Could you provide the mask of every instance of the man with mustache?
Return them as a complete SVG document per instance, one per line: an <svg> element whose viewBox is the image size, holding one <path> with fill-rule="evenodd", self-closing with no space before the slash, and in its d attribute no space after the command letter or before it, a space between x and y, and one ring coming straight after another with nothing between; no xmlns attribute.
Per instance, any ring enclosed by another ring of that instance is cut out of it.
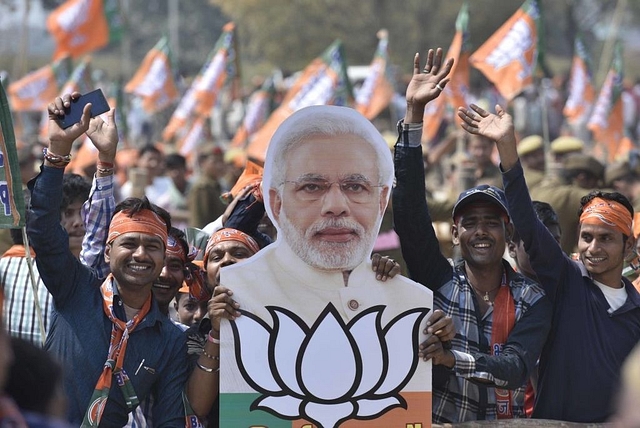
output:
<svg viewBox="0 0 640 428"><path fill-rule="evenodd" d="M434 291L434 305L453 318L456 334L450 350L446 350L443 358L434 359L434 380L434 394L433 407L434 423L455 423L474 420L524 417L524 385L535 364L549 330L552 307L537 283L515 272L502 257L513 230L504 194L501 190L489 185L480 185L462 192L453 208L451 233L454 245L459 245L462 259L452 264L441 252L425 200L424 169L421 144L422 124L426 104L439 96L447 83L453 60L444 63L442 49L429 51L424 69L420 65L419 54L414 57L413 77L406 91L407 109L404 121L399 124L400 135L395 150L396 184L393 193L393 209L395 224L410 277Z"/></svg>
<svg viewBox="0 0 640 428"><path fill-rule="evenodd" d="M238 305L225 317L240 324L240 310L258 317L267 324L273 323L268 307L278 307L295 314L310 328L332 304L336 315L347 323L373 307L382 305L381 326L385 326L411 308L431 308L430 294L427 289L399 275L384 282L377 280L369 259L389 197L393 178L393 167L389 150L384 139L372 124L353 109L334 106L314 106L298 110L282 123L271 140L265 162L263 189L268 214L278 229L278 240L247 260L221 270L220 285L233 290L233 299ZM239 373L237 356L238 338L233 336L230 323L222 322L220 342L221 416L225 413L224 392L250 393L255 391ZM403 391L424 391L430 379L430 366L420 363ZM448 321L434 318L429 333L450 334L444 327ZM330 386L334 381L328 378L322 381ZM420 328L421 338L426 339L426 332ZM336 367L335 373L339 378L340 368ZM424 398L420 404L425 411ZM371 337L375 339L376 333L372 330ZM408 405L410 412L415 402Z"/></svg>

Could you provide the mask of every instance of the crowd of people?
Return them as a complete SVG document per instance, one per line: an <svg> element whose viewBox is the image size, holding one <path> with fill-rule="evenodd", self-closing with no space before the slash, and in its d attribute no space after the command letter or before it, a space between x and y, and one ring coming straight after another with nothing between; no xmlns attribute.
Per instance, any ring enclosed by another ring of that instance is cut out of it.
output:
<svg viewBox="0 0 640 428"><path fill-rule="evenodd" d="M19 153L27 207L27 244L20 230L13 231L0 262L1 303L0 356L0 426L87 426L176 427L219 426L221 379L235 392L257 389L245 379L229 378L230 368L241 360L229 322L253 313L267 319L274 305L300 309L299 316L310 326L326 305L346 322L384 302L387 317L400 317L407 302L428 301L432 292L434 308L417 335L415 379L403 385L408 392L421 391L418 379L432 378L431 418L435 424L528 417L573 422L613 422L621 427L639 426L640 284L636 248L640 202L640 160L634 152L606 166L589 154L589 144L576 137L557 134L547 149L544 138L513 119L503 106L462 106L456 111L462 127L425 151L422 136L425 107L445 91L453 63L438 49L414 57L412 77L406 88L406 109L394 144L389 144L368 120L350 108L318 105L297 111L279 127L270 144L263 177L246 178L243 153L204 143L193 156L198 176L188 179L189 161L154 145L141 146L125 174L119 155L114 108L106 120L90 117L90 106L85 108L80 122L63 130L58 121L78 93L58 97L49 105L48 140L38 172L31 171L33 151ZM93 180L66 171L74 142L85 135L98 152L97 164L83 172ZM370 253L384 234L402 249L402 261ZM301 405L288 419L301 414L317 423L323 419ZM394 229L377 233L392 211ZM325 382L333 382L331 367L326 367Z"/></svg>

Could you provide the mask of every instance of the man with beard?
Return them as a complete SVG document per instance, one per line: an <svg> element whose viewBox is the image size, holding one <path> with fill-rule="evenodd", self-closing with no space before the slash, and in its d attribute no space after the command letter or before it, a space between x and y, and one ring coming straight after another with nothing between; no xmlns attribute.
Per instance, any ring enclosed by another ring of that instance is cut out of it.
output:
<svg viewBox="0 0 640 428"><path fill-rule="evenodd" d="M369 259L390 194L393 177L393 167L389 150L384 139L372 124L353 109L334 106L312 106L296 111L281 124L271 140L265 160L263 187L267 212L278 230L277 241L247 260L221 270L220 285L233 290L233 299L237 304L229 322L221 322L220 369L222 389L220 415L227 411L224 392L255 393L246 376L241 375L236 357L242 341L235 333L239 323L258 318L267 325L274 324L271 310L275 307L296 315L309 328L330 313L346 324L376 307L384 307L379 320L384 328L396 317L400 318L409 310L425 310L416 322L421 321L432 306L431 293L425 288L401 276L396 276L384 282L377 280ZM425 401L430 401L430 393L426 394L430 380L429 364L417 364L411 377L403 387L402 392L413 391L417 400L408 403L408 413L421 406L417 416L421 417L426 410ZM321 379L324 385L334 385L343 374L340 367L315 367L321 373L331 372ZM289 416L276 412L277 417L314 419L301 404L298 414ZM417 358L417 330L407 339L416 344L415 354ZM426 339L426 331L419 328L421 339ZM370 336L372 340L379 340L372 329ZM439 321L430 327L440 330ZM284 370L296 370L292 365Z"/></svg>

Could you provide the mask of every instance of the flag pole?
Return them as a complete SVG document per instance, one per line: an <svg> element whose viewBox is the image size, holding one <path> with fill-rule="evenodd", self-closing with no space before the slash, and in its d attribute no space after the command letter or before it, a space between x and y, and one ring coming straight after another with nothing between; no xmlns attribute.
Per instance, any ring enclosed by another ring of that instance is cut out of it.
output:
<svg viewBox="0 0 640 428"><path fill-rule="evenodd" d="M41 336L42 345L44 345L46 338L46 334L42 310L39 300L38 293L38 288L33 267L33 260L31 257L31 251L26 231L26 227L21 227L23 244L25 248L25 254L27 262L30 280L32 285L33 299L39 328Z"/></svg>
<svg viewBox="0 0 640 428"><path fill-rule="evenodd" d="M613 15L607 36L600 58L600 62L595 81L598 87L602 85L605 79L605 77L612 59L614 46L617 39L617 35L623 15L627 5L627 0L618 0Z"/></svg>

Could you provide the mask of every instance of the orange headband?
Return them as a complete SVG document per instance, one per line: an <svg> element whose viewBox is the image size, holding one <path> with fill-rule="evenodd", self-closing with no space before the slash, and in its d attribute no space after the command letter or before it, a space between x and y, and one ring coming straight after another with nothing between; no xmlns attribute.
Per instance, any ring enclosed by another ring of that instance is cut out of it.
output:
<svg viewBox="0 0 640 428"><path fill-rule="evenodd" d="M212 235L209 240L206 247L203 260L205 264L208 261L209 255L214 246L221 242L228 241L235 241L243 243L246 247L250 249L254 254L260 250L259 246L255 240L252 237L245 233L236 229L229 228L225 228L219 230Z"/></svg>
<svg viewBox="0 0 640 428"><path fill-rule="evenodd" d="M111 221L109 229L109 233L107 241L108 244L112 243L117 237L123 234L133 232L156 236L161 238L166 247L167 243L168 233L166 224L157 214L148 209L144 209L132 215L124 211L120 211L114 215Z"/></svg>
<svg viewBox="0 0 640 428"><path fill-rule="evenodd" d="M597 197L586 204L580 217L580 224L604 225L615 229L627 236L632 236L632 216L625 206L613 200L608 200Z"/></svg>

